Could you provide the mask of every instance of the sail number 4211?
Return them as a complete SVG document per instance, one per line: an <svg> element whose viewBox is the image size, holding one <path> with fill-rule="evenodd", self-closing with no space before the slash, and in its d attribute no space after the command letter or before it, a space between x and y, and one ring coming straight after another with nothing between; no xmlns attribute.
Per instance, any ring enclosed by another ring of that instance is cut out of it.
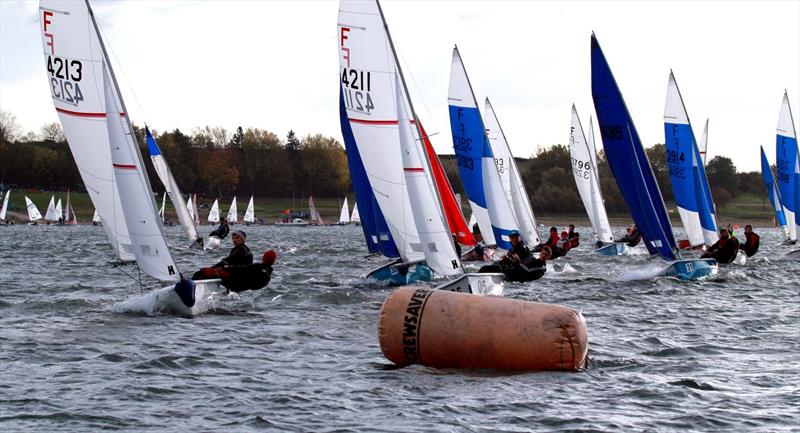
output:
<svg viewBox="0 0 800 433"><path fill-rule="evenodd" d="M374 103L370 94L371 86L371 72L366 72L348 68L342 68L341 79L343 87L345 104L347 108L368 113L372 111L375 107Z"/></svg>

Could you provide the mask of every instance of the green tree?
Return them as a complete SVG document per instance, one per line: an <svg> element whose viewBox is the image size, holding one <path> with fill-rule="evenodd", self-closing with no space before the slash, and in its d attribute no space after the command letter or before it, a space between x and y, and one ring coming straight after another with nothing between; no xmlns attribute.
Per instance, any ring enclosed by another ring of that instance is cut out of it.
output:
<svg viewBox="0 0 800 433"><path fill-rule="evenodd" d="M721 187L733 194L738 194L739 190L736 168L731 159L723 156L716 156L706 164L706 172L709 183L713 191L715 187ZM715 203L717 201L715 196Z"/></svg>

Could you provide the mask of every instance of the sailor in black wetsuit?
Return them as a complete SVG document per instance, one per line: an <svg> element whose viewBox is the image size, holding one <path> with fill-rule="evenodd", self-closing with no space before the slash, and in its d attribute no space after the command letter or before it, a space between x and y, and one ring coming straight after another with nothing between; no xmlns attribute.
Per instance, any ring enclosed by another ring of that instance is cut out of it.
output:
<svg viewBox="0 0 800 433"><path fill-rule="evenodd" d="M544 257L544 260L535 259L531 254L530 250L524 245L517 230L512 230L509 236L512 247L504 257L493 265L488 265L481 268L478 272L489 273L502 272L505 276L505 280L521 282L532 281L541 277L544 273L546 269L544 263L551 253L550 247L545 246L540 253L540 257Z"/></svg>
<svg viewBox="0 0 800 433"><path fill-rule="evenodd" d="M221 273L221 284L232 292L239 292L247 290L257 290L263 288L269 283L273 269L272 266L276 259L277 255L273 250L269 250L264 253L261 263L242 266L228 266L224 267Z"/></svg>
<svg viewBox="0 0 800 433"><path fill-rule="evenodd" d="M208 235L210 236L214 236L220 239L224 239L229 233L230 229L227 221L225 218L221 218L219 226Z"/></svg>
<svg viewBox="0 0 800 433"><path fill-rule="evenodd" d="M252 251L245 245L246 235L242 230L234 230L231 238L234 245L228 256L209 268L202 268L192 276L192 280L208 278L216 278L221 275L212 271L230 266L240 266L251 265L253 261Z"/></svg>
<svg viewBox="0 0 800 433"><path fill-rule="evenodd" d="M641 235L636 224L634 224L627 229L627 234L623 237L614 241L618 243L627 243L628 246L633 247L639 244L641 239Z"/></svg>
<svg viewBox="0 0 800 433"><path fill-rule="evenodd" d="M720 228L720 239L713 245L709 248L708 252L702 255L701 258L713 258L717 260L717 262L722 264L731 263L736 258L739 248L739 244L737 240L730 237L726 228Z"/></svg>
<svg viewBox="0 0 800 433"><path fill-rule="evenodd" d="M744 233L746 239L745 243L741 243L739 246L740 249L744 251L747 257L751 257L758 251L760 244L760 237L752 230L752 226L748 224L745 227Z"/></svg>

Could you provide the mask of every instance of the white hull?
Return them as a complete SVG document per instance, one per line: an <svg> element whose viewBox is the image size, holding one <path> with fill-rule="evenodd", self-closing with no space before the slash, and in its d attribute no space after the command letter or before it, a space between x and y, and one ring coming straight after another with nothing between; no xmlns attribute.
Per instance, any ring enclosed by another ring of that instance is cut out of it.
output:
<svg viewBox="0 0 800 433"><path fill-rule="evenodd" d="M486 296L503 296L504 290L504 275L501 273L469 273L463 275L456 279L435 287L436 290L444 290Z"/></svg>

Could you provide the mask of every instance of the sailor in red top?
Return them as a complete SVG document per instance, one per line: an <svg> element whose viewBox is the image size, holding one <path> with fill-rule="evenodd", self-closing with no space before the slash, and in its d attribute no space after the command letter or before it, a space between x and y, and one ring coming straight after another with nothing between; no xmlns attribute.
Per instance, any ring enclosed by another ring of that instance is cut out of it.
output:
<svg viewBox="0 0 800 433"><path fill-rule="evenodd" d="M745 253L749 257L753 256L758 250L760 245L760 237L752 230L752 226L748 224L745 227L745 231L744 231L746 240L745 243L741 243L739 246Z"/></svg>

